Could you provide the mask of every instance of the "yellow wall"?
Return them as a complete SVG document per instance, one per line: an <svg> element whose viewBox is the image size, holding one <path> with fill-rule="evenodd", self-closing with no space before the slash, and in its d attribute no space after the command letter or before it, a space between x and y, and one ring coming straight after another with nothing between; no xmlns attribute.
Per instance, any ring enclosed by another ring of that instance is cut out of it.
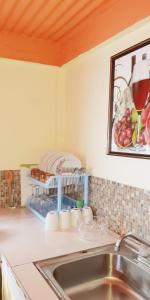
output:
<svg viewBox="0 0 150 300"><path fill-rule="evenodd" d="M63 111L62 118L59 118L58 129L58 136L62 138L56 141L59 148L66 149L78 155L83 161L88 169L90 169L93 175L140 187L149 189L150 185L149 179L150 169L150 160L110 156L106 155L107 141L108 108L109 96L109 83L110 57L115 54L149 37L150 27L150 17L140 22L114 37L108 41L100 45L91 51L89 51L61 68L59 76L59 84L61 91L61 97L58 98L61 108L63 100ZM63 125L64 135L62 131L62 123Z"/></svg>
<svg viewBox="0 0 150 300"><path fill-rule="evenodd" d="M58 68L49 66L0 58L0 63L0 169L18 169L21 162L22 163L36 163L44 152L51 147L55 147L56 141L56 101L57 79L57 74Z"/></svg>
<svg viewBox="0 0 150 300"><path fill-rule="evenodd" d="M82 55L76 59L60 68L37 64L6 59L0 59L0 152L0 169L18 169L21 163L34 163L38 162L42 154L50 148L57 148L63 150L70 151L80 157L83 162L93 175L140 187L149 189L149 180L150 160L136 159L110 156L106 155L107 141L108 108L109 94L109 79L110 57L126 48L143 40L149 37L150 27L150 18L140 22L133 26L92 50Z"/></svg>

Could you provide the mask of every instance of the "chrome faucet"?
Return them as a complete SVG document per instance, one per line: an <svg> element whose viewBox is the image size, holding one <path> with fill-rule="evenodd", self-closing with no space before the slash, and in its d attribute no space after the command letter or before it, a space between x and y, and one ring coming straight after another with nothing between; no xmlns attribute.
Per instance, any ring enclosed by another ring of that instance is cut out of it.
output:
<svg viewBox="0 0 150 300"><path fill-rule="evenodd" d="M150 247L150 243L149 243L146 241L142 239L141 239L138 237L134 235L130 232L129 233L122 235L117 241L115 245L115 250L117 253L120 249L121 245L123 241L124 240L129 237L130 238L131 238L141 243L142 244L143 244L148 247Z"/></svg>

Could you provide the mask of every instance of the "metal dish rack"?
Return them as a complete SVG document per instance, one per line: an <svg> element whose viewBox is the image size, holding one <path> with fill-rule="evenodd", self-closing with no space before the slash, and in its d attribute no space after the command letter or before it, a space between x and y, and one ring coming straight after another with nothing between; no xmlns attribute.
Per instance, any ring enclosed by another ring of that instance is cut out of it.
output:
<svg viewBox="0 0 150 300"><path fill-rule="evenodd" d="M80 174L73 174L75 173L67 174L68 173L60 175L50 176L46 182L42 182L31 177L30 177L33 190L32 196L28 199L28 203L27 205L30 210L35 214L42 219L46 217L48 211L53 210L57 210L58 212L63 209L69 209L77 206L77 199L81 198L84 202L84 206L88 205L88 173ZM80 191L82 195L79 197Z"/></svg>

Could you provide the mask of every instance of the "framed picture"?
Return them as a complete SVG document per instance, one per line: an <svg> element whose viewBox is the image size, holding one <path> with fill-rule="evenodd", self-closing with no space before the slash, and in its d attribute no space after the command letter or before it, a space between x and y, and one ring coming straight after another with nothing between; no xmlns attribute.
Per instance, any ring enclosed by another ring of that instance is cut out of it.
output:
<svg viewBox="0 0 150 300"><path fill-rule="evenodd" d="M111 57L110 66L110 92L109 115L108 138L108 154L113 155L146 158L150 158L150 39L148 39Z"/></svg>

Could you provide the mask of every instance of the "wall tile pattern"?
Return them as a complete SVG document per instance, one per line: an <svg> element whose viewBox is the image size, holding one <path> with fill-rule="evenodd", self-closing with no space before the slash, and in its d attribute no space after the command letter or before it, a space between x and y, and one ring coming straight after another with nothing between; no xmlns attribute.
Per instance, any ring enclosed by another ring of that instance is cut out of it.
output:
<svg viewBox="0 0 150 300"><path fill-rule="evenodd" d="M97 214L101 219L102 221L106 222L109 228L118 233L121 233L131 231L135 234L150 241L150 191L126 185L112 181L101 178L91 176L89 184L89 193L90 203L93 207Z"/></svg>
<svg viewBox="0 0 150 300"><path fill-rule="evenodd" d="M112 181L97 177L91 176L89 180L89 194L90 204L100 218L102 222L106 222L109 228L117 233L131 231L139 236L148 240L150 240L150 191L126 185ZM13 180L11 184L11 194L10 192L9 185L7 179L7 171L0 171L0 208L11 207L16 207L21 206L21 193L20 174L20 170L13 170Z"/></svg>
<svg viewBox="0 0 150 300"><path fill-rule="evenodd" d="M18 170L10 170L6 171L0 171L0 208L12 207L16 207L21 206L21 194L20 175L20 171ZM11 172L12 179L10 182L8 176L8 172Z"/></svg>

